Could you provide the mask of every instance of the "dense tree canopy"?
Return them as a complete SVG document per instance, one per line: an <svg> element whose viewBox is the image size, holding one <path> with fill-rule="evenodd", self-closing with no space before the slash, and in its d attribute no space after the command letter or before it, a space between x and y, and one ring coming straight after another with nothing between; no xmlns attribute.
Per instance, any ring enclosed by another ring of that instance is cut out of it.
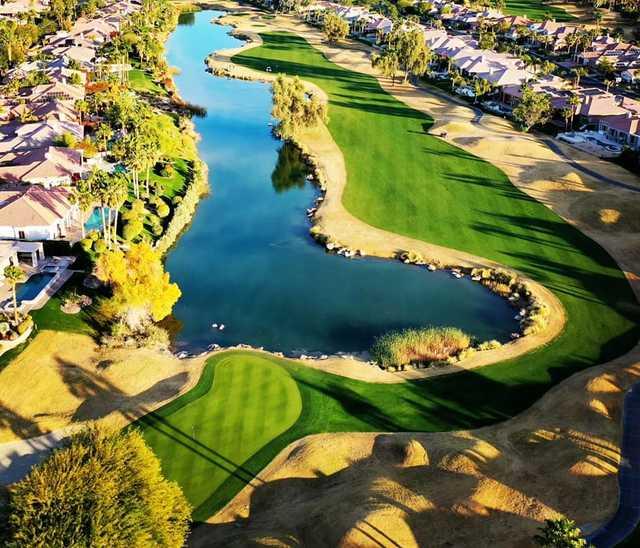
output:
<svg viewBox="0 0 640 548"><path fill-rule="evenodd" d="M413 26L408 29L399 27L390 33L388 41L387 51L389 55L395 54L399 65L399 68L404 71L404 81L408 79L409 75L422 76L426 71L432 58L432 53L425 43L423 31L418 26Z"/></svg>
<svg viewBox="0 0 640 548"><path fill-rule="evenodd" d="M8 19L0 20L0 68L8 68L25 61L28 49L38 40L38 29L33 23L24 23Z"/></svg>
<svg viewBox="0 0 640 548"><path fill-rule="evenodd" d="M131 244L127 251L111 250L104 253L99 257L97 265L97 277L109 285L112 291L112 296L102 303L102 312L109 318L122 320L133 329L138 328L146 322L152 320L157 322L168 316L182 293L176 283L171 283L169 273L165 272L159 253L152 248L150 244L143 242L138 244Z"/></svg>
<svg viewBox="0 0 640 548"><path fill-rule="evenodd" d="M333 12L329 12L325 14L323 24L323 30L328 42L331 43L337 42L345 38L350 30L347 22Z"/></svg>
<svg viewBox="0 0 640 548"><path fill-rule="evenodd" d="M290 139L299 131L305 128L312 127L326 120L326 105L316 96L306 92L304 85L298 77L288 78L283 75L278 75L272 86L273 106L272 114L278 121L275 131L280 138Z"/></svg>
<svg viewBox="0 0 640 548"><path fill-rule="evenodd" d="M191 509L178 485L163 479L160 463L137 431L113 432L93 426L73 435L67 446L56 451L40 465L33 468L29 475L11 488L9 506L9 546L16 548L39 546L51 548L74 547L182 547L187 533Z"/></svg>
<svg viewBox="0 0 640 548"><path fill-rule="evenodd" d="M528 131L536 125L544 124L550 119L552 112L552 108L550 99L548 95L541 93L535 93L531 87L525 86L523 89L521 101L513 112L514 117L521 125L524 130Z"/></svg>

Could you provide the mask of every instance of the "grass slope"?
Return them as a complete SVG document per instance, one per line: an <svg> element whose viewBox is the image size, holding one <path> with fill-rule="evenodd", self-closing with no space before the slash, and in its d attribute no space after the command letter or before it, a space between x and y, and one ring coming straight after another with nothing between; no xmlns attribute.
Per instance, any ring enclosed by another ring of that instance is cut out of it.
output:
<svg viewBox="0 0 640 548"><path fill-rule="evenodd" d="M517 190L500 170L489 164L424 132L431 124L430 118L405 106L382 90L374 78L340 68L330 62L301 39L289 34L263 34L264 45L239 56L234 60L260 70L270 65L273 70L296 74L321 86L329 95L330 130L345 156L349 179L344 198L345 206L356 216L378 227L489 258L522 270L556 292L568 312L567 330L548 346L517 359L463 373L397 385L373 385L330 375L288 362L249 353L227 353L210 361L211 368L224 359L225 367L254 368L256 372L269 363L286 369L297 384L303 401L301 416L293 427L269 442L268 435L247 439L254 453L248 460L234 457L234 445L203 430L209 420L205 411L210 393L202 386L162 410L158 416L175 424L183 436L191 437L234 462L242 474L229 472L227 462L212 482L206 475L196 474L190 462L181 463L183 440L146 433L148 440L161 457L170 477L185 487L189 497L194 483L202 482L204 493L198 490L196 520L212 514L247 482L246 474L257 474L285 445L306 434L331 431L433 431L473 427L505 419L528 407L554 384L577 371L623 354L635 344L639 336L637 304L628 282L609 255L602 248L539 203ZM226 414L242 421L238 413L254 417L266 405L262 398L246 398L256 377L246 374L244 391L225 394ZM186 399L204 411L174 418Z"/></svg>
<svg viewBox="0 0 640 548"><path fill-rule="evenodd" d="M505 13L515 15L526 16L533 20L543 21L547 15L559 22L573 21L575 17L559 7L547 4L541 0L506 0L506 6Z"/></svg>

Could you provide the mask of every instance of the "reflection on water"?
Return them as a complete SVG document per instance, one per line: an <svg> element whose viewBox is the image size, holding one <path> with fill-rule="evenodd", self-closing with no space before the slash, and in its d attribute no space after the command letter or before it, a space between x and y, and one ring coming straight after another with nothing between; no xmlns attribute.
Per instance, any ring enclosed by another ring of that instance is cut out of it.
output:
<svg viewBox="0 0 640 548"><path fill-rule="evenodd" d="M284 192L293 188L297 188L301 189L305 186L308 169L303 154L298 147L286 141L278 152L278 159L271 177L273 188L278 193Z"/></svg>

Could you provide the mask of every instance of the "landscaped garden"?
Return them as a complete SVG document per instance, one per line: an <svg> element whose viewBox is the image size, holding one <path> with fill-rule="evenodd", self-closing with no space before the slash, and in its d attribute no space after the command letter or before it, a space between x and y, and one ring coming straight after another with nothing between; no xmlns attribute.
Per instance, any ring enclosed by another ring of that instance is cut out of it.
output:
<svg viewBox="0 0 640 548"><path fill-rule="evenodd" d="M210 360L206 373L196 389L142 421L145 437L160 457L169 478L179 481L195 508L195 519L204 519L218 509L269 462L280 449L301 436L317 432L348 431L435 431L472 427L505 419L528 407L551 386L575 372L625 353L638 339L638 309L631 288L611 257L598 245L542 205L516 189L499 169L426 133L433 121L385 93L374 78L346 70L332 63L302 39L287 33L263 34L264 45L235 57L235 61L254 68L295 74L320 86L329 95L329 129L345 156L349 177L343 201L349 211L373 226L492 259L527 274L553 290L566 309L568 319L565 331L552 343L523 357L459 374L394 385L375 385L338 377L272 357L245 352L225 353ZM291 429L285 430L298 413L295 395L294 379L303 404L301 414ZM245 428L246 416L260 416L259 433ZM237 369L238 388L228 389L230 370ZM261 375L264 368L275 385L267 392ZM221 410L220 396L224 393L224 414ZM224 435L215 433L222 423Z"/></svg>

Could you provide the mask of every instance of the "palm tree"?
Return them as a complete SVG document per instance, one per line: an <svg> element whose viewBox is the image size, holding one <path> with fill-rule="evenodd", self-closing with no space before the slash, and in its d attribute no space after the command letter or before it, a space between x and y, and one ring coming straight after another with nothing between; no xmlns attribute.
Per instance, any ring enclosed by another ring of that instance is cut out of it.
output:
<svg viewBox="0 0 640 548"><path fill-rule="evenodd" d="M574 85L576 88L579 87L581 77L587 75L588 71L583 67L577 67L573 69L574 77Z"/></svg>
<svg viewBox="0 0 640 548"><path fill-rule="evenodd" d="M577 94L573 94L568 100L568 104L571 110L570 124L573 128L573 122L578 109L582 102L581 98Z"/></svg>
<svg viewBox="0 0 640 548"><path fill-rule="evenodd" d="M14 320L17 324L18 321L17 291L16 288L17 284L23 281L26 276L24 271L18 266L10 265L4 268L4 274L5 280L11 285L13 300Z"/></svg>
<svg viewBox="0 0 640 548"><path fill-rule="evenodd" d="M74 106L75 110L80 114L80 122L82 123L84 120L85 115L88 113L89 109L89 104L84 100L80 99L75 101Z"/></svg>
<svg viewBox="0 0 640 548"><path fill-rule="evenodd" d="M109 228L107 240L107 245L110 247L115 242L117 230L118 214L128 195L129 183L126 177L120 174L115 174L107 178L107 182L104 193L105 197L105 203L108 208L108 221ZM111 218L112 210L114 213L113 223Z"/></svg>
<svg viewBox="0 0 640 548"><path fill-rule="evenodd" d="M71 193L71 202L78 205L81 215L81 221L83 220L85 214L90 208L94 202L95 199L88 181L84 179L80 179L76 184ZM81 222L82 237L84 240L85 236L85 229L84 222Z"/></svg>
<svg viewBox="0 0 640 548"><path fill-rule="evenodd" d="M474 82L474 91L475 95L474 100L474 104L478 101L480 97L489 93L492 89L492 85L486 80L481 78L477 78Z"/></svg>
<svg viewBox="0 0 640 548"><path fill-rule="evenodd" d="M113 136L113 131L110 125L105 123L101 123L96 130L95 135L96 139L102 142L102 147L106 152L108 142Z"/></svg>

